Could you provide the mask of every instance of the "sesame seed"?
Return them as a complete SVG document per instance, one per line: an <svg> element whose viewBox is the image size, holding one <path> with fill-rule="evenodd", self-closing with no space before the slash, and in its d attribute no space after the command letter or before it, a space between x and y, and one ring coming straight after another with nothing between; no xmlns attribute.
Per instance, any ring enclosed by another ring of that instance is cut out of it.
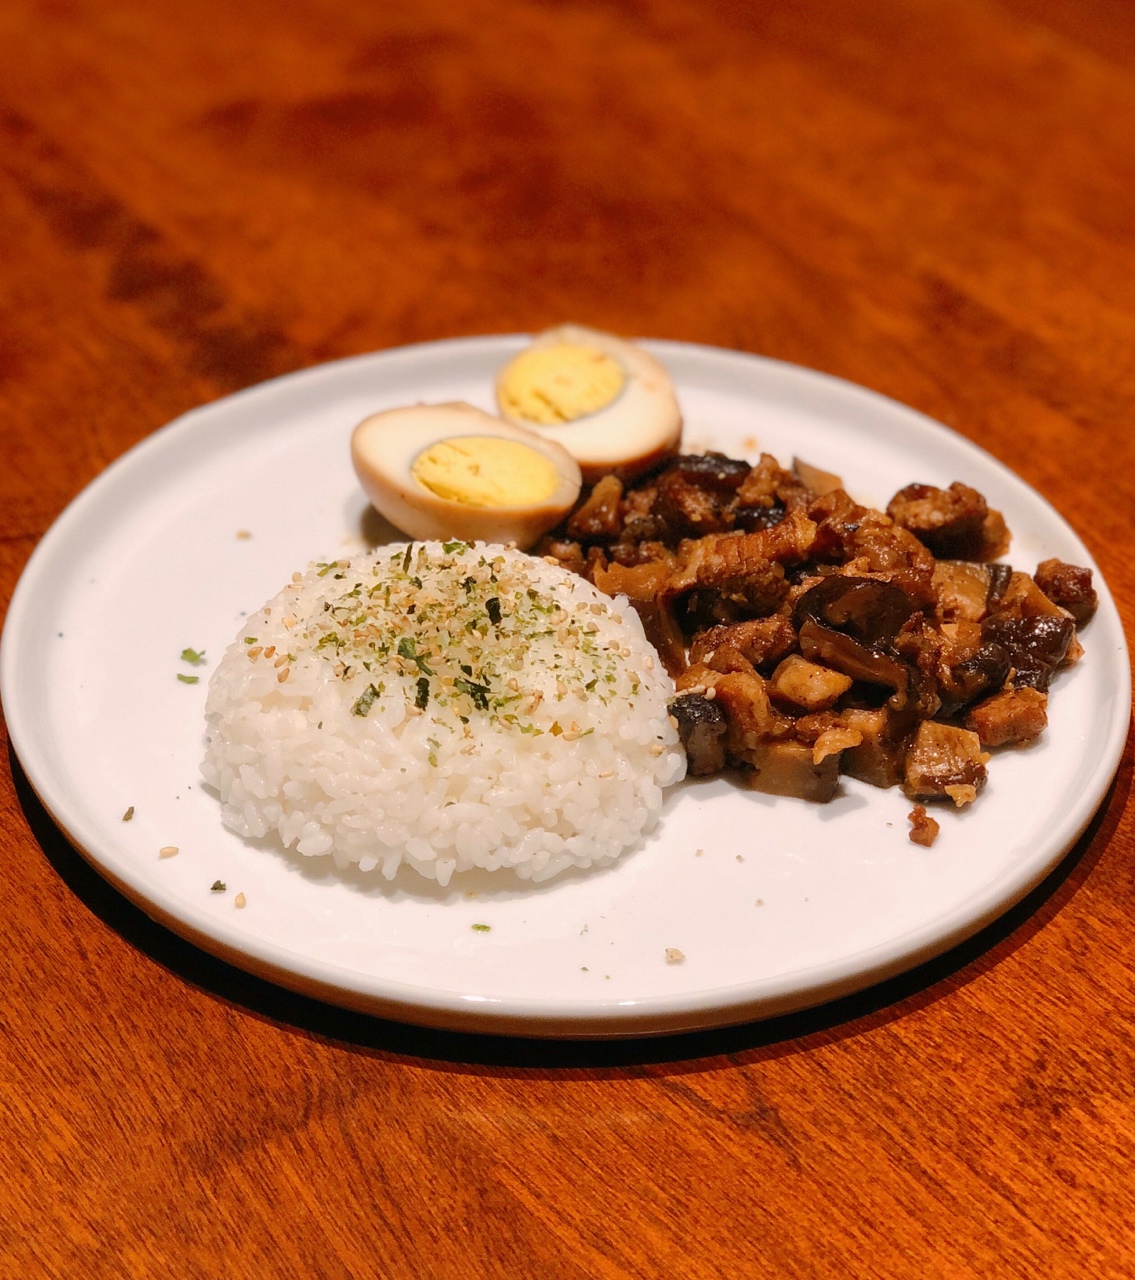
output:
<svg viewBox="0 0 1135 1280"><path fill-rule="evenodd" d="M176 855L179 851L179 847L170 845L164 846L159 849L159 857L165 859Z"/></svg>
<svg viewBox="0 0 1135 1280"><path fill-rule="evenodd" d="M290 678L290 668L286 666L278 672L277 679L278 683L284 683Z"/></svg>

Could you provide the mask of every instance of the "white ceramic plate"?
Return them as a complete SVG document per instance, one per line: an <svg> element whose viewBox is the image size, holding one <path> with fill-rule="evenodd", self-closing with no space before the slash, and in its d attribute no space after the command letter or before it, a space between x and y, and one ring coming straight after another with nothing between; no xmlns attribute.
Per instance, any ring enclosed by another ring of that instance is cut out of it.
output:
<svg viewBox="0 0 1135 1280"><path fill-rule="evenodd" d="M942 835L928 851L909 842L904 797L849 780L829 806L741 791L725 779L686 783L671 792L658 830L614 867L533 885L474 872L441 889L404 868L392 883L242 840L221 828L218 800L199 781L207 674L242 621L302 567L362 545L366 505L349 463L348 438L355 423L374 410L422 400L464 399L491 410L493 373L524 344L520 336L436 343L361 357L287 376L186 414L119 459L65 510L31 558L10 607L0 655L0 688L12 741L36 792L69 839L113 883L152 916L216 955L286 986L349 1007L426 1025L530 1035L601 1036L659 1033L759 1018L822 1002L918 964L974 932L1026 894L1076 841L1102 799L1119 763L1130 708L1128 659L1116 607L1096 572L1102 607L1084 635L1085 660L1053 682L1049 730L1040 745L994 759L987 790L970 812L941 814ZM646 343L671 369L685 413L687 449L802 457L841 475L856 498L881 507L904 483L967 481L1005 513L1015 536L1009 560L1029 571L1045 556L1091 564L1082 542L1039 496L983 452L931 420L861 388L790 365L688 344ZM186 646L206 651L207 665L191 669L179 657Z"/></svg>

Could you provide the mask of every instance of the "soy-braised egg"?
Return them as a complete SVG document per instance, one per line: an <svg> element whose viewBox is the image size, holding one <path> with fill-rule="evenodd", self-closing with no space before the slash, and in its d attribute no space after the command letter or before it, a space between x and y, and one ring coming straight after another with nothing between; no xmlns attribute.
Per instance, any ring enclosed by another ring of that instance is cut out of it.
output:
<svg viewBox="0 0 1135 1280"><path fill-rule="evenodd" d="M567 515L582 489L580 467L561 445L461 402L400 408L372 414L357 426L351 440L352 463L372 505L399 529L416 539L462 539L516 544L524 550Z"/></svg>
<svg viewBox="0 0 1135 1280"><path fill-rule="evenodd" d="M664 367L643 349L614 335L579 325L561 325L539 335L501 370L496 381L497 401L502 418L561 444L578 461L587 484L612 471L626 479L643 472L660 458L677 451L683 422L674 388Z"/></svg>

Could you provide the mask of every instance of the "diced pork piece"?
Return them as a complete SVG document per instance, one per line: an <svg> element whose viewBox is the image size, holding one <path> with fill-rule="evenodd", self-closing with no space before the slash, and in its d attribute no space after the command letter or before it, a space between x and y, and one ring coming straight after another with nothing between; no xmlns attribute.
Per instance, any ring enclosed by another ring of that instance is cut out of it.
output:
<svg viewBox="0 0 1135 1280"><path fill-rule="evenodd" d="M886 513L897 524L911 532L940 558L977 559L984 547L984 524L989 509L985 499L979 492L959 482L953 482L947 490L924 484L911 484L896 493L887 506Z"/></svg>
<svg viewBox="0 0 1135 1280"><path fill-rule="evenodd" d="M841 570L847 574L877 577L896 585L921 607L929 607L934 603L933 576L935 560L929 550L911 533L876 512L868 512L859 523L859 528L849 536L848 555Z"/></svg>
<svg viewBox="0 0 1135 1280"><path fill-rule="evenodd" d="M841 763L844 772L872 785L885 788L897 785L904 778L906 750L913 733L916 717L912 711L901 711L886 706L877 708L847 708L840 713L841 722L860 733L860 743L844 752Z"/></svg>
<svg viewBox="0 0 1135 1280"><path fill-rule="evenodd" d="M692 692L701 693L715 686L716 677L720 674L713 669L701 663L691 663L681 675L675 677L675 685L678 692Z"/></svg>
<svg viewBox="0 0 1135 1280"><path fill-rule="evenodd" d="M862 741L862 733L844 725L836 725L819 734L812 746L813 762L819 766L827 756L835 755L860 745Z"/></svg>
<svg viewBox="0 0 1135 1280"><path fill-rule="evenodd" d="M567 524L567 531L570 537L584 541L613 538L622 530L622 518L620 512L620 501L623 495L623 482L616 476L610 473L599 480L581 506L572 514Z"/></svg>
<svg viewBox="0 0 1135 1280"><path fill-rule="evenodd" d="M787 657L780 663L771 677L770 688L776 700L807 712L814 712L829 709L853 684L851 677L812 662L796 654Z"/></svg>
<svg viewBox="0 0 1135 1280"><path fill-rule="evenodd" d="M930 606L936 599L933 587L934 557L917 537L887 516L856 503L843 491L837 489L817 499L808 509L808 516L818 524L811 554L815 559L840 564L842 573L880 578L898 586L922 607Z"/></svg>
<svg viewBox="0 0 1135 1280"><path fill-rule="evenodd" d="M915 800L950 799L959 807L974 800L986 781L986 761L977 732L928 720L920 724L913 743L907 752L903 790L908 797Z"/></svg>
<svg viewBox="0 0 1135 1280"><path fill-rule="evenodd" d="M609 560L630 567L655 562L663 562L672 567L677 563L675 554L661 541L647 539L637 540L627 537L625 529L617 540L607 545L607 553Z"/></svg>
<svg viewBox="0 0 1135 1280"><path fill-rule="evenodd" d="M981 622L1000 597L1010 573L1008 566L956 560L938 560L934 567L932 582L939 615L946 622L962 621Z"/></svg>
<svg viewBox="0 0 1135 1280"><path fill-rule="evenodd" d="M910 824L909 838L911 842L928 848L935 842L940 830L939 823L933 818L929 816L923 805L915 805L907 817Z"/></svg>
<svg viewBox="0 0 1135 1280"><path fill-rule="evenodd" d="M982 545L976 558L986 562L994 561L1008 553L1011 542L1011 535L1006 522L1001 512L991 509L987 513L982 529Z"/></svg>
<svg viewBox="0 0 1135 1280"><path fill-rule="evenodd" d="M972 707L965 717L966 726L976 732L983 747L1018 746L1030 744L1042 734L1047 724L1047 694L1034 688L1025 687L1001 691Z"/></svg>
<svg viewBox="0 0 1135 1280"><path fill-rule="evenodd" d="M1053 558L1043 561L1037 568L1034 578L1037 585L1046 597L1072 614L1077 626L1082 627L1093 617L1098 605L1098 598L1093 586L1091 569L1077 566Z"/></svg>
<svg viewBox="0 0 1135 1280"><path fill-rule="evenodd" d="M745 762L751 766L751 771L745 775L745 781L752 789L777 795L796 797L815 802L827 803L834 797L839 781L839 753L828 754L818 764L813 757L813 750L802 743L786 740L760 744L746 753Z"/></svg>
<svg viewBox="0 0 1135 1280"><path fill-rule="evenodd" d="M540 541L532 553L542 557L549 557L555 560L566 569L581 576L585 576L586 562L582 547L579 542L546 534Z"/></svg>
<svg viewBox="0 0 1135 1280"><path fill-rule="evenodd" d="M748 755L759 743L786 735L792 723L772 707L765 680L759 674L742 672L720 673L713 672L710 678L712 682L706 692L714 691L714 698L720 703L729 723L727 747L730 756L737 759L748 760Z"/></svg>
<svg viewBox="0 0 1135 1280"><path fill-rule="evenodd" d="M1025 617L1071 617L1070 611L1057 604L1041 589L1033 577L1025 573L1013 571L998 603L996 612L1010 611Z"/></svg>
<svg viewBox="0 0 1135 1280"><path fill-rule="evenodd" d="M729 643L722 643L714 648L711 662L707 654L705 665L717 673L744 672L755 672L755 666L740 649Z"/></svg>
<svg viewBox="0 0 1135 1280"><path fill-rule="evenodd" d="M709 700L699 694L685 693L670 702L670 712L677 721L680 738L686 751L688 773L693 776L703 776L719 772L726 766L726 743L727 723L725 713L716 700Z"/></svg>
<svg viewBox="0 0 1135 1280"><path fill-rule="evenodd" d="M776 614L768 617L752 619L732 624L712 627L695 635L690 648L690 662L703 662L710 667L715 666L714 655L719 646L726 645L738 650L756 667L779 660L792 650L796 643L796 632L790 620L782 615Z"/></svg>
<svg viewBox="0 0 1135 1280"><path fill-rule="evenodd" d="M815 494L798 475L781 467L773 455L762 453L757 463L751 469L737 492L738 505L742 508L762 508L769 510L779 506L783 512L801 510L813 500Z"/></svg>
<svg viewBox="0 0 1135 1280"><path fill-rule="evenodd" d="M713 488L705 487L679 469L666 471L657 481L657 495L651 512L662 524L665 537L672 539L722 533L733 527L733 515L729 500L732 495Z"/></svg>
<svg viewBox="0 0 1135 1280"><path fill-rule="evenodd" d="M696 589L711 588L742 600L756 613L773 613L788 592L782 562L797 554L790 549L798 537L805 539L810 536L811 522L802 517L788 517L774 528L754 533L711 536L683 543L679 549L679 564L667 586L667 595L676 596ZM799 520L805 528L796 526Z"/></svg>
<svg viewBox="0 0 1135 1280"><path fill-rule="evenodd" d="M604 566L596 565L593 570L593 583L607 595L614 596L624 594L633 601L653 600L662 594L672 570L670 562L658 560L627 566L614 561Z"/></svg>

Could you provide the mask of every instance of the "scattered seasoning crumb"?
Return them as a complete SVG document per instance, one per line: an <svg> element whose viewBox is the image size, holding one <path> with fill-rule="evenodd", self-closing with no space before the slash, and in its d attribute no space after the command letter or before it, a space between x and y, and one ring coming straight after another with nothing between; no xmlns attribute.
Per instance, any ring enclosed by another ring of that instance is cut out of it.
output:
<svg viewBox="0 0 1135 1280"><path fill-rule="evenodd" d="M684 962L686 958L684 953L679 949L674 947L670 947L665 949L665 959L667 964L679 964Z"/></svg>
<svg viewBox="0 0 1135 1280"><path fill-rule="evenodd" d="M491 926L483 923L474 923L471 927L473 931L486 933L491 931Z"/></svg>
<svg viewBox="0 0 1135 1280"><path fill-rule="evenodd" d="M940 826L937 820L928 815L925 806L916 804L907 817L910 823L909 838L911 842L929 848L934 842L939 834Z"/></svg>
<svg viewBox="0 0 1135 1280"><path fill-rule="evenodd" d="M759 897L756 901L756 906L764 906L764 899Z"/></svg>
<svg viewBox="0 0 1135 1280"><path fill-rule="evenodd" d="M605 980L610 980L611 975L609 974L605 974L604 977Z"/></svg>
<svg viewBox="0 0 1135 1280"><path fill-rule="evenodd" d="M177 678L180 682L191 685L199 682L199 677L194 675L187 675L183 673L177 673Z"/></svg>
<svg viewBox="0 0 1135 1280"><path fill-rule="evenodd" d="M159 848L159 857L165 859L177 855L180 847L169 845Z"/></svg>
<svg viewBox="0 0 1135 1280"><path fill-rule="evenodd" d="M210 891L213 892L222 893L227 891L227 886L222 880L215 880L210 887Z"/></svg>
<svg viewBox="0 0 1135 1280"><path fill-rule="evenodd" d="M132 804L126 810L122 816L122 822L129 822L133 819L135 812L135 808Z"/></svg>
<svg viewBox="0 0 1135 1280"><path fill-rule="evenodd" d="M238 909L243 909L246 905L246 898L245 893L241 892L236 895L234 902L234 906Z"/></svg>
<svg viewBox="0 0 1135 1280"><path fill-rule="evenodd" d="M588 924L584 924L584 925L580 931L581 935L586 933L590 930Z"/></svg>
<svg viewBox="0 0 1135 1280"><path fill-rule="evenodd" d="M589 970L587 966L581 966L581 971L584 972L588 972Z"/></svg>
<svg viewBox="0 0 1135 1280"><path fill-rule="evenodd" d="M249 530L241 529L236 532L236 538L239 540L248 540L252 538L252 534Z"/></svg>
<svg viewBox="0 0 1135 1280"><path fill-rule="evenodd" d="M743 856L739 854L737 855L736 856L736 861L739 862L743 862L744 860Z"/></svg>
<svg viewBox="0 0 1135 1280"><path fill-rule="evenodd" d="M695 857L702 857L704 853L703 849L700 848L695 851Z"/></svg>
<svg viewBox="0 0 1135 1280"><path fill-rule="evenodd" d="M467 890L463 892L466 899L476 899L478 896L477 891Z"/></svg>

